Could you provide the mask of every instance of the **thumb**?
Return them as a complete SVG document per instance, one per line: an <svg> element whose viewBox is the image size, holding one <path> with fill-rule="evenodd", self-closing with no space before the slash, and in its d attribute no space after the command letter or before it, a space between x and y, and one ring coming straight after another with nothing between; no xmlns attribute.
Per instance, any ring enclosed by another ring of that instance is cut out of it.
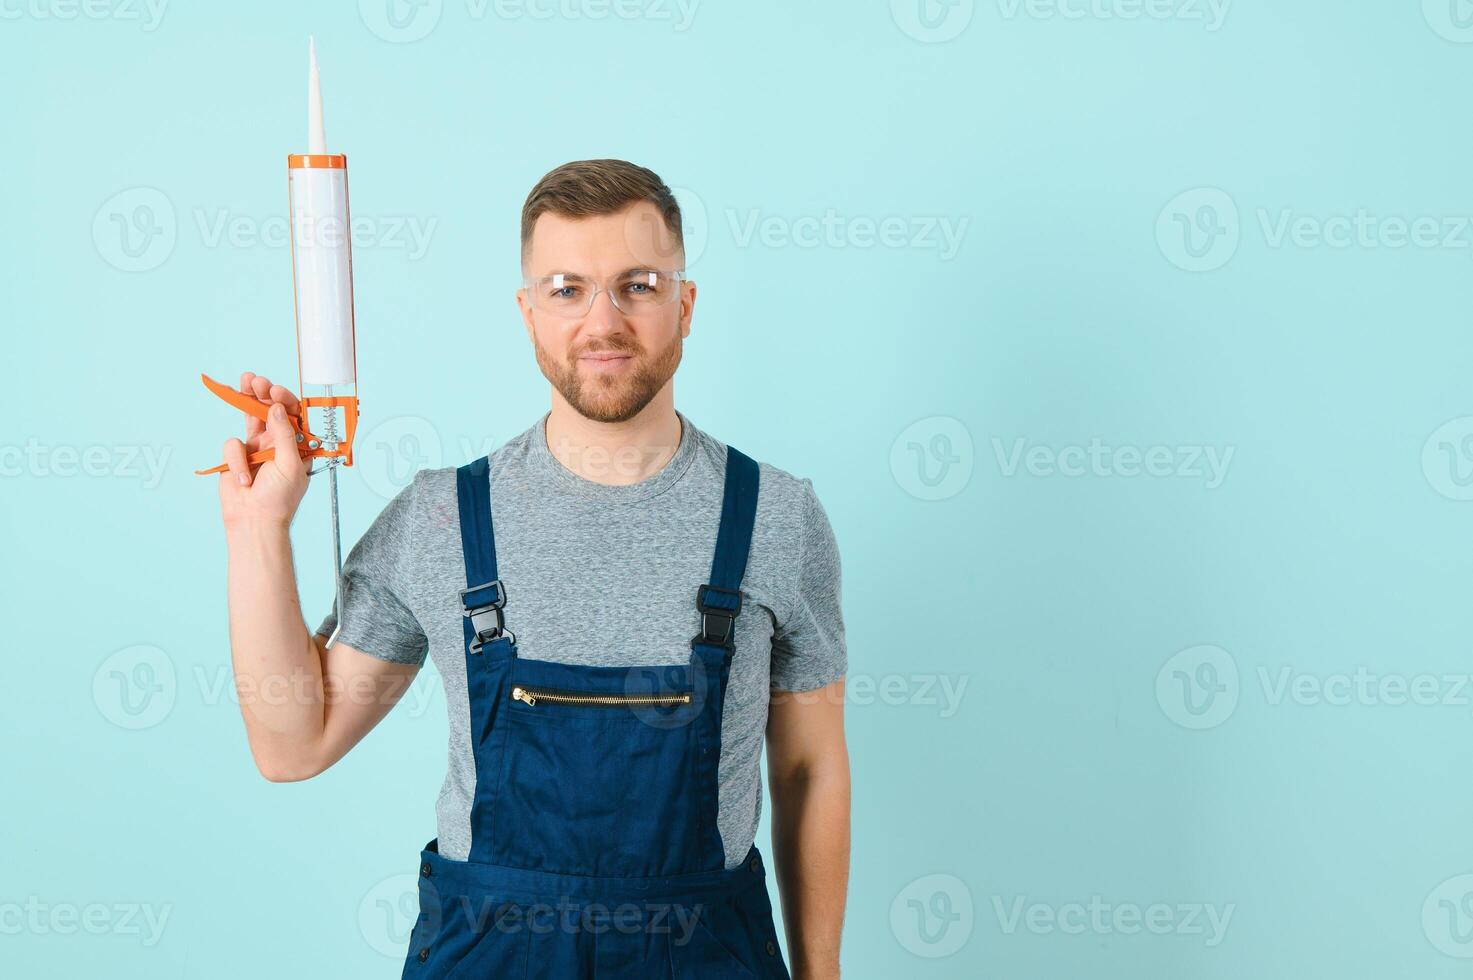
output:
<svg viewBox="0 0 1473 980"><path fill-rule="evenodd" d="M296 439L296 431L288 419L284 407L279 403L271 405L266 424L266 433L269 443L275 448L274 459L278 469L285 478L292 480L303 471L303 464Z"/></svg>

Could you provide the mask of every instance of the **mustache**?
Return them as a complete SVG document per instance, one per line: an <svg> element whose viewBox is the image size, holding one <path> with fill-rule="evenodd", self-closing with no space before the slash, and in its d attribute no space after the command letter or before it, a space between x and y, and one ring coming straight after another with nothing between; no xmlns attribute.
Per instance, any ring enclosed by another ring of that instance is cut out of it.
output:
<svg viewBox="0 0 1473 980"><path fill-rule="evenodd" d="M615 341L609 340L593 344L586 345L573 352L571 356L575 358L590 354L611 353L638 355L643 353L643 348L632 340L626 341Z"/></svg>

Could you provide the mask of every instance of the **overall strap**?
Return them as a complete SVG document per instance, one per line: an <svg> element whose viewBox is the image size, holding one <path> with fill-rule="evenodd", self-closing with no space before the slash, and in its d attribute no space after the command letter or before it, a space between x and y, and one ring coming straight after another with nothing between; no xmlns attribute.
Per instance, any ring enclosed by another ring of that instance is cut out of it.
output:
<svg viewBox="0 0 1473 980"><path fill-rule="evenodd" d="M506 598L505 589L498 576L490 496L489 457L482 457L457 469L457 490L462 544L467 576L467 587L459 592L465 618L468 647L471 653L479 653L482 647L506 633L502 611Z"/></svg>
<svg viewBox="0 0 1473 980"><path fill-rule="evenodd" d="M754 525L759 485L759 468L757 462L728 445L722 509L709 583L698 588L697 607L701 615L701 631L692 641L692 646L703 645L716 647L728 651L734 650L734 623L741 607L740 586L746 569Z"/></svg>

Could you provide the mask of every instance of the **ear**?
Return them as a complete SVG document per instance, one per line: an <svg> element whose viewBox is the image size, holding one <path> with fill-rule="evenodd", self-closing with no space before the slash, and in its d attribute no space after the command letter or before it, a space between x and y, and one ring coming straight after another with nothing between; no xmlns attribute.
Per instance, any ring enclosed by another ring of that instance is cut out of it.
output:
<svg viewBox="0 0 1473 980"><path fill-rule="evenodd" d="M689 338L697 290L694 281L685 280L681 282L682 293L680 300L680 326L682 338Z"/></svg>
<svg viewBox="0 0 1473 980"><path fill-rule="evenodd" d="M529 341L534 341L534 332L533 309L527 298L525 287L516 291L515 297L522 316Z"/></svg>

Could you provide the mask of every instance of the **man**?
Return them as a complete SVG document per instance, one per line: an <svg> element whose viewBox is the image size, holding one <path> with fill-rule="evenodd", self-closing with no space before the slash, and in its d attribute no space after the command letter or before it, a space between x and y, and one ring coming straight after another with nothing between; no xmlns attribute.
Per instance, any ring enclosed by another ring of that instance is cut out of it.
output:
<svg viewBox="0 0 1473 980"><path fill-rule="evenodd" d="M680 208L658 175L621 160L571 162L548 173L528 195L521 221L523 284L516 297L539 366L551 384L551 412L489 456L463 467L423 471L383 511L346 560L341 587L342 624L330 613L314 637L302 622L287 529L308 484L285 414L300 410L293 393L247 372L240 389L274 406L265 424L249 418L246 441L228 440L220 491L228 542L232 656L240 690L262 691L288 676L306 697L241 699L250 747L259 770L273 782L309 778L334 764L388 712L429 654L443 678L449 713L449 770L437 805L438 837L421 852L421 913L410 942L404 977L786 977L754 840L761 802L759 764L765 730L775 865L793 977L835 978L848 868L849 778L842 719L844 652L837 545L811 484L722 445L675 409L673 380L692 321L697 287L685 277ZM491 411L497 395L485 372L464 369L457 377L480 388ZM246 454L268 444L278 451L252 473Z"/></svg>

